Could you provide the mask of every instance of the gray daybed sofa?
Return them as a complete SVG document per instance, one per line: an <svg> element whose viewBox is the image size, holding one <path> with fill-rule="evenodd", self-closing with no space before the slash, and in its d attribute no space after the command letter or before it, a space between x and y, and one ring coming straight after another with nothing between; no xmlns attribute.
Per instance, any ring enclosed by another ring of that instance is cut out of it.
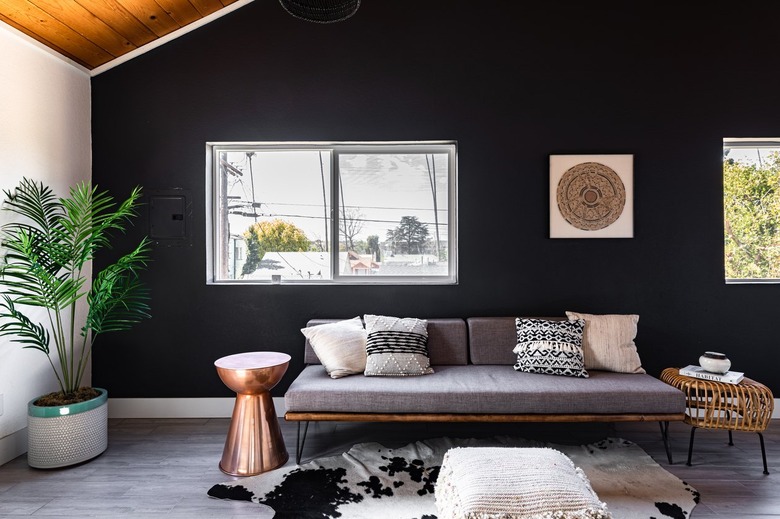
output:
<svg viewBox="0 0 780 519"><path fill-rule="evenodd" d="M369 377L357 375L335 379L330 378L308 342L305 346L304 361L306 365L285 394L286 420L299 422L295 459L300 462L309 421L462 422L598 422L659 421L670 464L672 460L668 439L668 422L684 419L685 399L683 392L647 374L629 374L589 370L589 379L519 372L512 369L517 357L512 351L516 341L515 317L472 317L474 318L428 319L428 351L434 374L408 377ZM334 319L314 319L306 325L313 326L338 321ZM301 436L301 422L306 425Z"/></svg>

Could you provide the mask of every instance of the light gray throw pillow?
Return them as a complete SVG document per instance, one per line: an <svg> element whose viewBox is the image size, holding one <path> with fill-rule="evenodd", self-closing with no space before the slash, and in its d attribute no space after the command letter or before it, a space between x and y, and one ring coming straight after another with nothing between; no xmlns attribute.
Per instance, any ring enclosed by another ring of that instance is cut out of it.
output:
<svg viewBox="0 0 780 519"><path fill-rule="evenodd" d="M361 318L359 316L352 319L304 328L300 330L308 340L318 358L330 376L335 379L350 375L363 373L366 367L366 343L367 333L362 324Z"/></svg>

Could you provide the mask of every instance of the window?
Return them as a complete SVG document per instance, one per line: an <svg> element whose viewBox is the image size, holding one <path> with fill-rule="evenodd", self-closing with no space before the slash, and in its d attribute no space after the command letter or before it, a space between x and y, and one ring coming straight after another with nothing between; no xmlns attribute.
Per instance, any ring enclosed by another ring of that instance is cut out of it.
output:
<svg viewBox="0 0 780 519"><path fill-rule="evenodd" d="M456 179L456 144L452 142L410 142L406 143L208 143L207 148L209 199L207 282L212 283L374 283L397 284L411 283L454 284L457 280Z"/></svg>
<svg viewBox="0 0 780 519"><path fill-rule="evenodd" d="M780 283L780 139L724 139L723 163L724 199L725 276L727 283Z"/></svg>

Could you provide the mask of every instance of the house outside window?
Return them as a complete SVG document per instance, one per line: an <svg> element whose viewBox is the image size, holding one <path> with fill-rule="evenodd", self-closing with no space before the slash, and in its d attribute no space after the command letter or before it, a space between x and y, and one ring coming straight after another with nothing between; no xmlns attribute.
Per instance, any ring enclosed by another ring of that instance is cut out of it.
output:
<svg viewBox="0 0 780 519"><path fill-rule="evenodd" d="M457 280L457 207L456 143L451 141L430 142L254 143L207 143L208 228L207 283L406 284L455 284Z"/></svg>
<svg viewBox="0 0 780 519"><path fill-rule="evenodd" d="M724 207L725 278L727 283L780 283L780 139L728 138L724 140L723 157Z"/></svg>

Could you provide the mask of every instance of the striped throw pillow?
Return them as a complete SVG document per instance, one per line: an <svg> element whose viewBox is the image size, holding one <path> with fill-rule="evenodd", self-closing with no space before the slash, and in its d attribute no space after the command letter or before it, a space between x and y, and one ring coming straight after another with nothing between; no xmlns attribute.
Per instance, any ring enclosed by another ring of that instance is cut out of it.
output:
<svg viewBox="0 0 780 519"><path fill-rule="evenodd" d="M430 364L427 345L427 321L415 318L403 318L366 314L364 318L367 333L366 350L366 368L364 372L364 376L411 376L424 375L433 373Z"/></svg>

